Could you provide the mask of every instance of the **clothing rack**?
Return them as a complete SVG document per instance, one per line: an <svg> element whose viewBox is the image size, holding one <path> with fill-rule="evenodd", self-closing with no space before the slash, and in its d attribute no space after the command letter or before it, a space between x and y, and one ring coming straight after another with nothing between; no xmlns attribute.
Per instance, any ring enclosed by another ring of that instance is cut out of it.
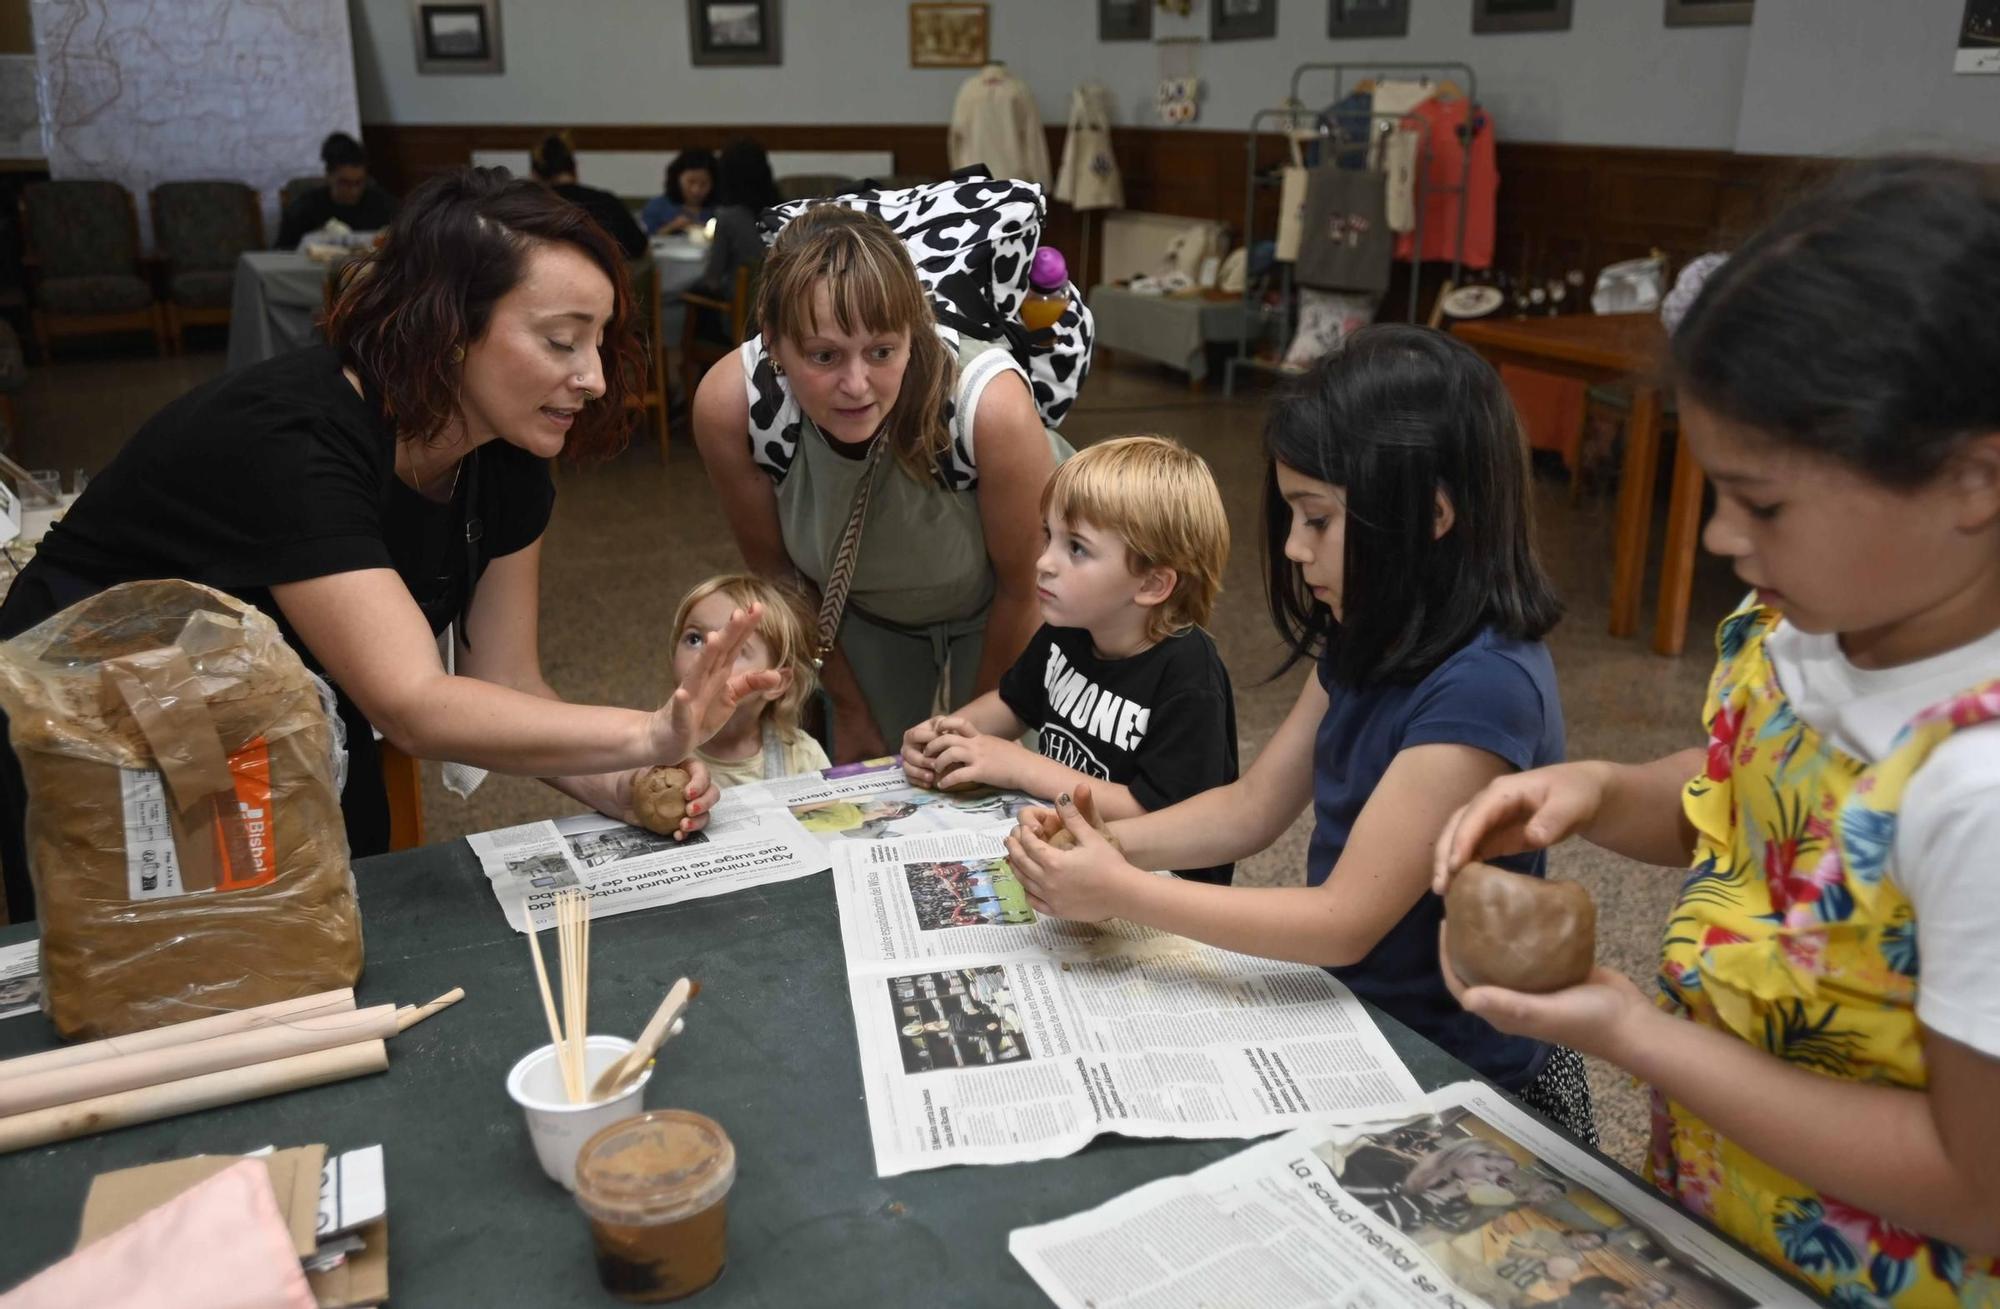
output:
<svg viewBox="0 0 2000 1309"><path fill-rule="evenodd" d="M1259 109L1252 115L1246 148L1246 190L1242 245L1246 253L1258 239L1256 228L1258 189L1278 186L1283 174L1259 176L1260 142L1274 120L1283 124L1276 130L1289 138L1302 117L1309 117L1318 134L1320 161L1368 149L1378 135L1395 129L1407 114L1368 112L1368 135L1356 140L1344 131L1342 122L1363 116L1356 112L1337 112L1340 104L1366 82L1390 73L1457 85L1468 104L1468 129L1477 130L1479 105L1475 70L1463 62L1337 62L1305 62L1292 69L1287 107ZM1472 153L1471 140L1465 140L1457 183L1434 184L1430 176L1430 146L1428 135L1419 143L1415 174L1413 246L1408 302L1410 322L1418 321L1420 270L1423 259L1426 200L1434 194L1458 194L1461 199L1452 246L1452 283L1462 279ZM1290 342L1294 289L1292 263L1279 263L1279 300L1274 310L1262 306L1254 283L1246 277L1237 353L1224 363L1224 395L1233 395L1238 368L1283 372L1279 366L1253 357L1253 344L1274 320L1280 342ZM1332 98L1318 111L1304 110L1301 92L1307 76L1330 74L1333 80Z"/></svg>

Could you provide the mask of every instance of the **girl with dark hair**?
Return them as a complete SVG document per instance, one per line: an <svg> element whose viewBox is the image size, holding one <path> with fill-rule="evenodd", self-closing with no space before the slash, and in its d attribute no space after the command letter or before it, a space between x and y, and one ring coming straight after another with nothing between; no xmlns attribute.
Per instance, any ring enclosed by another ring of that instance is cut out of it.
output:
<svg viewBox="0 0 2000 1309"><path fill-rule="evenodd" d="M640 216L640 223L648 235L661 233L668 234L705 226L715 213L713 204L717 163L714 154L704 148L681 151L665 170L663 193L648 201Z"/></svg>
<svg viewBox="0 0 2000 1309"><path fill-rule="evenodd" d="M1557 995L1529 996L1483 986L1463 992L1464 1006L1507 1030L1570 1043L1629 1069L1656 1088L1651 1174L1664 1191L1840 1305L1991 1305L2000 1277L2000 881L2000 437L2000 322L1990 298L2000 280L2000 176L1991 167L1938 159L1889 159L1858 166L1786 212L1711 275L1671 339L1684 434L1718 493L1703 539L1755 590L1722 624L1706 708L1707 745L1647 764L1577 763L1498 780L1456 816L1437 845L1437 889L1467 860L1502 850L1539 849L1575 834L1639 861L1691 870L1665 934L1661 1008L1613 969Z"/></svg>
<svg viewBox="0 0 2000 1309"><path fill-rule="evenodd" d="M738 267L757 267L764 257L764 245L757 224L760 213L782 201L764 148L751 138L739 138L724 148L717 161L715 230L699 288L708 295L726 298L732 294L734 277Z"/></svg>
<svg viewBox="0 0 2000 1309"><path fill-rule="evenodd" d="M581 184L578 179L576 158L564 134L550 134L530 154L530 166L534 177L564 199L581 208L595 220L614 241L627 259L637 259L647 254L648 247L645 234L624 201L611 192Z"/></svg>
<svg viewBox="0 0 2000 1309"><path fill-rule="evenodd" d="M1438 971L1441 900L1428 893L1430 837L1447 815L1493 778L1561 760L1564 730L1552 662L1542 640L1560 609L1532 548L1528 459L1512 406L1495 370L1454 338L1421 328L1385 325L1364 329L1274 401L1267 421L1265 510L1268 603L1292 657L1316 662L1291 712L1241 779L1160 811L1108 824L1116 846L1097 830L1085 790L1024 821L1007 842L1016 870L1042 909L1073 919L1125 918L1240 952L1323 965L1350 988L1587 1139L1595 1135L1581 1061L1573 1052L1502 1033L1455 1005ZM1142 873L1241 860L1275 842L1310 803L1316 816L1303 888L1229 888ZM1045 842L1059 824L1078 834L1078 849L1058 852ZM1542 875L1540 855L1507 861L1519 871Z"/></svg>
<svg viewBox="0 0 2000 1309"><path fill-rule="evenodd" d="M396 214L397 200L369 176L367 154L359 141L342 131L329 134L320 148L327 184L302 192L282 214L276 249L294 249L306 235L320 230L336 219L354 231L375 231L387 227Z"/></svg>
<svg viewBox="0 0 2000 1309"><path fill-rule="evenodd" d="M540 543L553 506L552 456L608 454L625 439L625 401L641 369L619 253L579 209L501 170L473 169L432 178L412 195L381 245L343 268L329 296L327 342L224 375L176 400L145 423L46 538L0 608L0 637L12 637L83 598L125 581L183 577L230 593L272 616L306 663L334 683L352 757L342 805L355 857L386 849L389 817L373 729L407 754L539 778L597 810L630 820L630 786L639 768L687 760L745 696L770 688L777 674L728 675L757 614L737 614L669 703L657 712L565 705L542 677L537 648ZM0 836L10 920L34 917L21 836L26 795L12 751L0 758ZM714 795L697 761L689 799L705 813ZM452 626L457 673L446 670L436 638Z"/></svg>

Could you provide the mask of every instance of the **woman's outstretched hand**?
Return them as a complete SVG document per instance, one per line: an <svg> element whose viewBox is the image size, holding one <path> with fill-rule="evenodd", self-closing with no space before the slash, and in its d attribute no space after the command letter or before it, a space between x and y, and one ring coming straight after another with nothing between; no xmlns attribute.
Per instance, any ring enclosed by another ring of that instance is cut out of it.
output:
<svg viewBox="0 0 2000 1309"><path fill-rule="evenodd" d="M666 703L652 717L649 752L657 763L674 764L689 756L725 725L740 702L748 696L781 688L785 674L778 670L731 673L738 652L755 629L763 608L754 604L747 610L734 610L722 631L708 633L693 671Z"/></svg>

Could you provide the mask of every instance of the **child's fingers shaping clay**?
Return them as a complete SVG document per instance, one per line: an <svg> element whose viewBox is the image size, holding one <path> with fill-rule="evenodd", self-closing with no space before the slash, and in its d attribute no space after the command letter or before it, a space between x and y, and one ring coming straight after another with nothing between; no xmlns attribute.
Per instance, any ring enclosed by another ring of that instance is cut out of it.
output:
<svg viewBox="0 0 2000 1309"><path fill-rule="evenodd" d="M1525 992L1547 993L1586 981L1594 964L1596 910L1587 889L1573 882L1552 882L1475 862L1466 865L1455 877L1445 897L1447 951L1452 968L1467 986L1492 985Z"/></svg>
<svg viewBox="0 0 2000 1309"><path fill-rule="evenodd" d="M632 810L642 826L657 834L670 835L676 832L687 814L686 788L691 778L686 770L676 766L655 766L636 778L633 788Z"/></svg>

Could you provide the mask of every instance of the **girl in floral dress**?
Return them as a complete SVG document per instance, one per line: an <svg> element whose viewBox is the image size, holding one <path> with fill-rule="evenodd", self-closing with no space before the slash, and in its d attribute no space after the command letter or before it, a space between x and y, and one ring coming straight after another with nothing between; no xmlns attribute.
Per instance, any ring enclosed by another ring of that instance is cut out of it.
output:
<svg viewBox="0 0 2000 1309"><path fill-rule="evenodd" d="M1657 1008L1623 975L1600 967L1584 985L1541 997L1481 986L1460 992L1464 1006L1500 1027L1609 1058L1656 1088L1651 1174L1664 1191L1843 1306L2000 1305L2000 797L2000 310L2000 176L1987 167L1938 159L1893 159L1856 167L1790 210L1711 275L1672 338L1684 433L1717 492L1703 541L1756 590L1722 625L1705 716L1708 746L1642 765L1577 762L1497 779L1452 819L1437 844L1437 890L1469 859L1552 844L1574 833L1633 859L1692 867L1666 931Z"/></svg>

